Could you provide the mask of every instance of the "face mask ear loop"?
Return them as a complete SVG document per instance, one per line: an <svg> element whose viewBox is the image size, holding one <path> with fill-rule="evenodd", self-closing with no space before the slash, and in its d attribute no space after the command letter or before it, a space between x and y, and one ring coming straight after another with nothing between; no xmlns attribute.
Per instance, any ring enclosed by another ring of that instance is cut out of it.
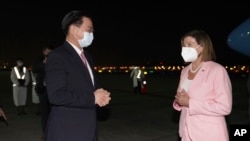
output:
<svg viewBox="0 0 250 141"><path fill-rule="evenodd" d="M202 48L202 46L201 45L197 45L199 46L195 48L196 50L199 58L199 56L200 56L202 52L199 50L196 49Z"/></svg>

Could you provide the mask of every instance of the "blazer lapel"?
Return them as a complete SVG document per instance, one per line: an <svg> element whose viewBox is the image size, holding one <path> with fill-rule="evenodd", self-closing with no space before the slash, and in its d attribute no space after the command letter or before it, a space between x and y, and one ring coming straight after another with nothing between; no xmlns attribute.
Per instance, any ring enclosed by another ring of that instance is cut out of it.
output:
<svg viewBox="0 0 250 141"><path fill-rule="evenodd" d="M207 64L205 61L204 63L201 67L200 69L195 76L192 83L191 84L189 88L189 91L196 90L198 89L197 86L199 87L203 82L205 78L207 75L205 74L206 72L206 67L207 69L206 64Z"/></svg>
<svg viewBox="0 0 250 141"><path fill-rule="evenodd" d="M77 66L78 67L82 70L83 73L82 73L85 78L86 78L87 75L87 79L91 82L90 84L92 84L92 79L91 78L90 73L87 67L82 61L80 57L77 53L69 43L65 42L64 46L65 46L66 49L70 54L73 58L73 59Z"/></svg>

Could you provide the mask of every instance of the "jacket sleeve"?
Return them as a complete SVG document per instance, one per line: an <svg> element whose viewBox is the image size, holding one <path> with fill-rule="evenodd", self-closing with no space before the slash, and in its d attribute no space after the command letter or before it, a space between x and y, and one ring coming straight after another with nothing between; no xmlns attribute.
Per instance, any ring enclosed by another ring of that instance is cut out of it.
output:
<svg viewBox="0 0 250 141"><path fill-rule="evenodd" d="M182 107L183 106L179 105L174 99L173 106L173 108L178 111L181 111Z"/></svg>
<svg viewBox="0 0 250 141"><path fill-rule="evenodd" d="M173 103L173 108L178 111L182 111L181 110L183 106L179 105L176 101L175 99ZM183 75L185 70L184 68L181 72L179 82L177 89L176 93L177 92L181 90L181 85L180 87L181 83L180 85L181 79L182 77L183 79ZM175 93L174 97L176 95Z"/></svg>
<svg viewBox="0 0 250 141"><path fill-rule="evenodd" d="M60 55L55 52L52 52L48 58L48 59L45 65L45 81L47 89L48 95L49 100L51 104L61 106L63 106L81 108L89 108L91 109L95 107L95 101L93 93L89 94L91 95L85 94L89 92L83 91L82 90L85 86L83 85L86 85L84 81L82 82L76 81L72 79L73 78L68 75L72 75L77 76L76 74L71 74L73 73L68 71L73 69L74 68L69 68L69 66L65 66L65 64L64 60L65 60L64 56ZM79 88L79 85L83 86L82 87L82 88Z"/></svg>

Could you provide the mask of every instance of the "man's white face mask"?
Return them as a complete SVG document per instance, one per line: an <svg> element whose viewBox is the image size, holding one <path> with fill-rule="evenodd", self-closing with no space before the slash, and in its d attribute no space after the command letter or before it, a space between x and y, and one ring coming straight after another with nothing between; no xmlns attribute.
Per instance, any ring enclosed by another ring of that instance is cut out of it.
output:
<svg viewBox="0 0 250 141"><path fill-rule="evenodd" d="M185 62L191 62L195 61L198 57L198 54L195 48L191 47L182 47L182 50L181 55Z"/></svg>
<svg viewBox="0 0 250 141"><path fill-rule="evenodd" d="M83 32L83 38L78 40L78 41L80 45L80 46L84 48L85 47L87 47L91 45L93 40L94 39L93 32Z"/></svg>

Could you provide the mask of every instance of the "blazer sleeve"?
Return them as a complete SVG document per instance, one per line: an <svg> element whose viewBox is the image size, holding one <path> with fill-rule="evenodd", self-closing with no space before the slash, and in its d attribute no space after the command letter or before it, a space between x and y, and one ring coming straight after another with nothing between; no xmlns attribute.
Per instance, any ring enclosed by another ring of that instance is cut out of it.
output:
<svg viewBox="0 0 250 141"><path fill-rule="evenodd" d="M214 95L214 98L212 99L197 100L191 98L189 102L189 106L190 114L193 115L202 114L200 115L220 116L224 116L230 114L232 109L232 88L230 79L226 70L222 67L217 67L217 69L213 70L214 76L213 75L214 80L213 80L208 83L213 83L210 85L208 85L213 87L213 91L206 94L213 95Z"/></svg>
<svg viewBox="0 0 250 141"><path fill-rule="evenodd" d="M177 89L177 92L181 91L181 85L180 87L181 80L183 77L184 73L186 70L187 69L183 69L181 72L179 82ZM178 111L181 111L183 106L179 105L176 101L175 99L173 103L173 108Z"/></svg>

